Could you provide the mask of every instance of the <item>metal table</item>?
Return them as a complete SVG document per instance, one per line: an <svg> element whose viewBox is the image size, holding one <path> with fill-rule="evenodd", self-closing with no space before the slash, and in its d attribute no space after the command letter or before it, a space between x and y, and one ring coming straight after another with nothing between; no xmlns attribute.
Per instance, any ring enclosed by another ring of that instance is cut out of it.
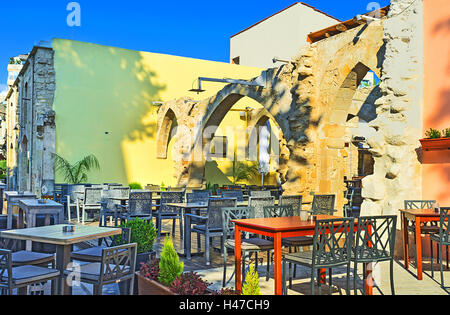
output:
<svg viewBox="0 0 450 315"><path fill-rule="evenodd" d="M12 229L13 205L14 206L19 206L19 201L21 200L32 199L36 199L36 195L30 192L24 192L19 194L19 192L15 191L7 191L3 193L7 202L7 229Z"/></svg>

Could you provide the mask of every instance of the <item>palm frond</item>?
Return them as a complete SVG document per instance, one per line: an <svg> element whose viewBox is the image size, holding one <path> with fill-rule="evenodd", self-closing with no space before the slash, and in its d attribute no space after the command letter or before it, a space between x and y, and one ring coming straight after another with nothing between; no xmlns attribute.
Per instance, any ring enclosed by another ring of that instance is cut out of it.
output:
<svg viewBox="0 0 450 315"><path fill-rule="evenodd" d="M79 184L87 181L88 178L87 173L94 169L100 169L100 164L98 160L94 155L90 155L85 157L81 160L72 165L65 159L55 153L55 170L61 173L65 177L65 181L71 184Z"/></svg>

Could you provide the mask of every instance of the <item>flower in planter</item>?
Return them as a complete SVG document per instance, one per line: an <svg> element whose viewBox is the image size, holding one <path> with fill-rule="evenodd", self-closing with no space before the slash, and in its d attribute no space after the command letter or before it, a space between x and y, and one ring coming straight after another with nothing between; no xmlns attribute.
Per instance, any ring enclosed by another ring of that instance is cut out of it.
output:
<svg viewBox="0 0 450 315"><path fill-rule="evenodd" d="M159 263L160 259L157 259L147 263L141 263L141 266L140 271L142 276L149 279L156 281L158 281L159 276L160 272Z"/></svg>
<svg viewBox="0 0 450 315"><path fill-rule="evenodd" d="M444 130L443 131L442 133L444 138L450 138L450 128L448 128Z"/></svg>
<svg viewBox="0 0 450 315"><path fill-rule="evenodd" d="M442 137L442 135L440 131L432 128L429 128L431 129L426 132L426 136L430 139L438 139Z"/></svg>

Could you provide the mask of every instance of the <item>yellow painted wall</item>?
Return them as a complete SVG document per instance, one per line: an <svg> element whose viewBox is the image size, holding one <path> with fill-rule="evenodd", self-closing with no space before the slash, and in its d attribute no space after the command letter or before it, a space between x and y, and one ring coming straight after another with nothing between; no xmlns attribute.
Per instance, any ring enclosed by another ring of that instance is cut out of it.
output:
<svg viewBox="0 0 450 315"><path fill-rule="evenodd" d="M167 160L156 159L157 107L151 104L156 101L167 101L188 95L197 100L209 97L217 93L225 85L218 83L204 83L203 87L207 91L199 95L187 91L196 85L196 79L200 76L222 78L251 79L261 74L261 69L195 59L130 50L62 39L53 39L53 46L55 53L56 89L54 108L56 115L56 152L73 163L86 155L95 154L101 163L101 170L89 173L89 182L94 183L116 182L124 184L137 181L143 185L152 183L157 184L175 185L171 146ZM57 174L56 182L62 182L61 176Z"/></svg>

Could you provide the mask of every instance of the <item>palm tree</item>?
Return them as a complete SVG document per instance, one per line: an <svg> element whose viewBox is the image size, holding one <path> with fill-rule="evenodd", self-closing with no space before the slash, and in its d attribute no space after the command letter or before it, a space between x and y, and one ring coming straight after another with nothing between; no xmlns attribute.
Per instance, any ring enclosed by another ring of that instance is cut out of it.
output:
<svg viewBox="0 0 450 315"><path fill-rule="evenodd" d="M237 155L235 151L232 171L233 181L233 185L235 185L239 182L245 180L249 181L257 179L258 174L258 163L256 162L252 162L249 164L242 162L238 162L237 159Z"/></svg>
<svg viewBox="0 0 450 315"><path fill-rule="evenodd" d="M79 161L72 165L68 161L57 154L55 154L55 168L56 172L60 172L64 177L65 181L69 184L79 184L87 182L88 178L87 173L95 169L100 170L100 165L98 160L94 155L90 155L85 157Z"/></svg>

